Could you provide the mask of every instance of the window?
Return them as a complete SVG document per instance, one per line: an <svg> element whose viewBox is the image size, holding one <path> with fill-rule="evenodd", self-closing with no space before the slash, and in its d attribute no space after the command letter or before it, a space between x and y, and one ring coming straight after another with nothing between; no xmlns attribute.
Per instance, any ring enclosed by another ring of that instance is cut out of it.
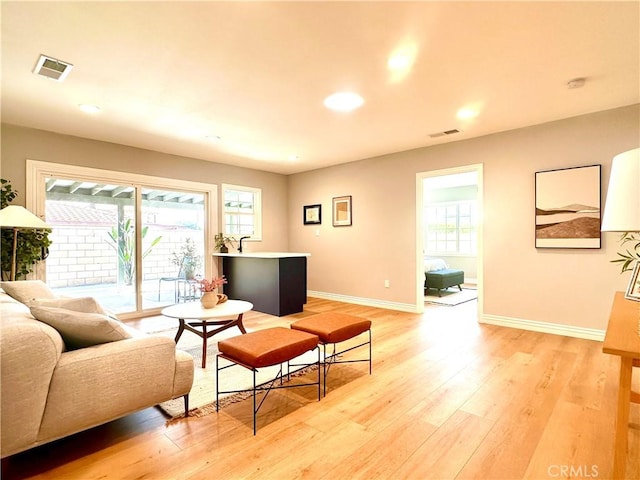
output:
<svg viewBox="0 0 640 480"><path fill-rule="evenodd" d="M223 216L223 231L225 235L234 237L237 239L243 236L250 236L252 240L262 240L261 201L261 189L232 185L222 184Z"/></svg>
<svg viewBox="0 0 640 480"><path fill-rule="evenodd" d="M210 225L217 225L217 187L208 184L89 168L27 160L28 188L32 195L28 201L34 212L43 212L52 229L52 243L49 256L38 278L43 278L57 293L68 296L94 296L107 308L119 314L134 315L144 311L154 311L181 300L180 290L192 284L197 275L205 275L211 271L210 244L204 239L212 237Z"/></svg>
<svg viewBox="0 0 640 480"><path fill-rule="evenodd" d="M433 204L425 207L425 220L426 230L425 247L428 254L448 254L475 255L477 250L476 227L476 201L462 201Z"/></svg>

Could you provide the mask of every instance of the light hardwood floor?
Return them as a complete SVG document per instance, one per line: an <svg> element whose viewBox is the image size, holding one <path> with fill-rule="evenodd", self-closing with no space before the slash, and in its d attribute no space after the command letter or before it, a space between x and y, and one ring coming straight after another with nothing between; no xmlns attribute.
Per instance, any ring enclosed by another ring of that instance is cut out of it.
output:
<svg viewBox="0 0 640 480"><path fill-rule="evenodd" d="M252 435L251 400L236 403L206 417L185 419L169 423L155 407L2 461L2 478L83 479L291 479L295 478L350 479L482 479L611 478L612 453L619 359L603 354L600 342L477 324L475 301L455 307L428 306L424 316L310 298L304 313L279 318L251 311L245 318L248 329L288 324L298 318L323 311L338 311L366 317L373 321L373 374L369 376L366 364L336 365L330 372L327 396L318 403L314 389L279 390L271 394L259 414L257 437ZM640 406L632 405L627 478L640 478ZM164 319L153 317L134 322L142 330ZM634 389L640 390L640 372L634 372Z"/></svg>

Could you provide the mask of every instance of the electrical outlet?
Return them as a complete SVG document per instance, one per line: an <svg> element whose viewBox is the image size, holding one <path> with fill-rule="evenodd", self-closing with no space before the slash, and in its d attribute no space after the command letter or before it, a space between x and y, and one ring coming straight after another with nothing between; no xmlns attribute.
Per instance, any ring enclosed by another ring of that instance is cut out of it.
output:
<svg viewBox="0 0 640 480"><path fill-rule="evenodd" d="M389 288L390 286L390 282L388 279L384 281L384 286L385 288Z"/></svg>

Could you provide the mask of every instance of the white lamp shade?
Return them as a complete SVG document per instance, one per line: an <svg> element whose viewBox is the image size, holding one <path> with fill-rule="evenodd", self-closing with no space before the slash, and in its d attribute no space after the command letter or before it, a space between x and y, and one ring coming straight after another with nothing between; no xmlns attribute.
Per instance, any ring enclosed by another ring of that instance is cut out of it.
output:
<svg viewBox="0 0 640 480"><path fill-rule="evenodd" d="M640 148L617 154L613 159L601 229L602 231L621 232L640 232Z"/></svg>
<svg viewBox="0 0 640 480"><path fill-rule="evenodd" d="M25 228L44 229L51 229L51 227L38 217L22 206L8 206L1 210L0 211L0 226L5 227Z"/></svg>

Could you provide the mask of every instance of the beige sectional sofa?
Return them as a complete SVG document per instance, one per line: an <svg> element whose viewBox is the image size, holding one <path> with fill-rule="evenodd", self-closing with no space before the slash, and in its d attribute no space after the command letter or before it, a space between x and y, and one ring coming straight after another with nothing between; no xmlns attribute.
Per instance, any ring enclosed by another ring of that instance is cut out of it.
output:
<svg viewBox="0 0 640 480"><path fill-rule="evenodd" d="M8 295L10 285L24 282L3 282L0 292L0 423L0 447L2 458L115 419L170 399L185 396L185 408L193 381L194 363L190 355L175 348L172 338L147 335L130 328L120 322L111 322L101 313L86 313L69 310L64 302L57 302L44 283L35 281L27 290L23 284L14 296L20 298L25 304ZM78 317L102 323L102 327L86 326L73 323ZM36 320L31 312L36 312L44 321ZM76 303L70 307L81 309L87 307Z"/></svg>

